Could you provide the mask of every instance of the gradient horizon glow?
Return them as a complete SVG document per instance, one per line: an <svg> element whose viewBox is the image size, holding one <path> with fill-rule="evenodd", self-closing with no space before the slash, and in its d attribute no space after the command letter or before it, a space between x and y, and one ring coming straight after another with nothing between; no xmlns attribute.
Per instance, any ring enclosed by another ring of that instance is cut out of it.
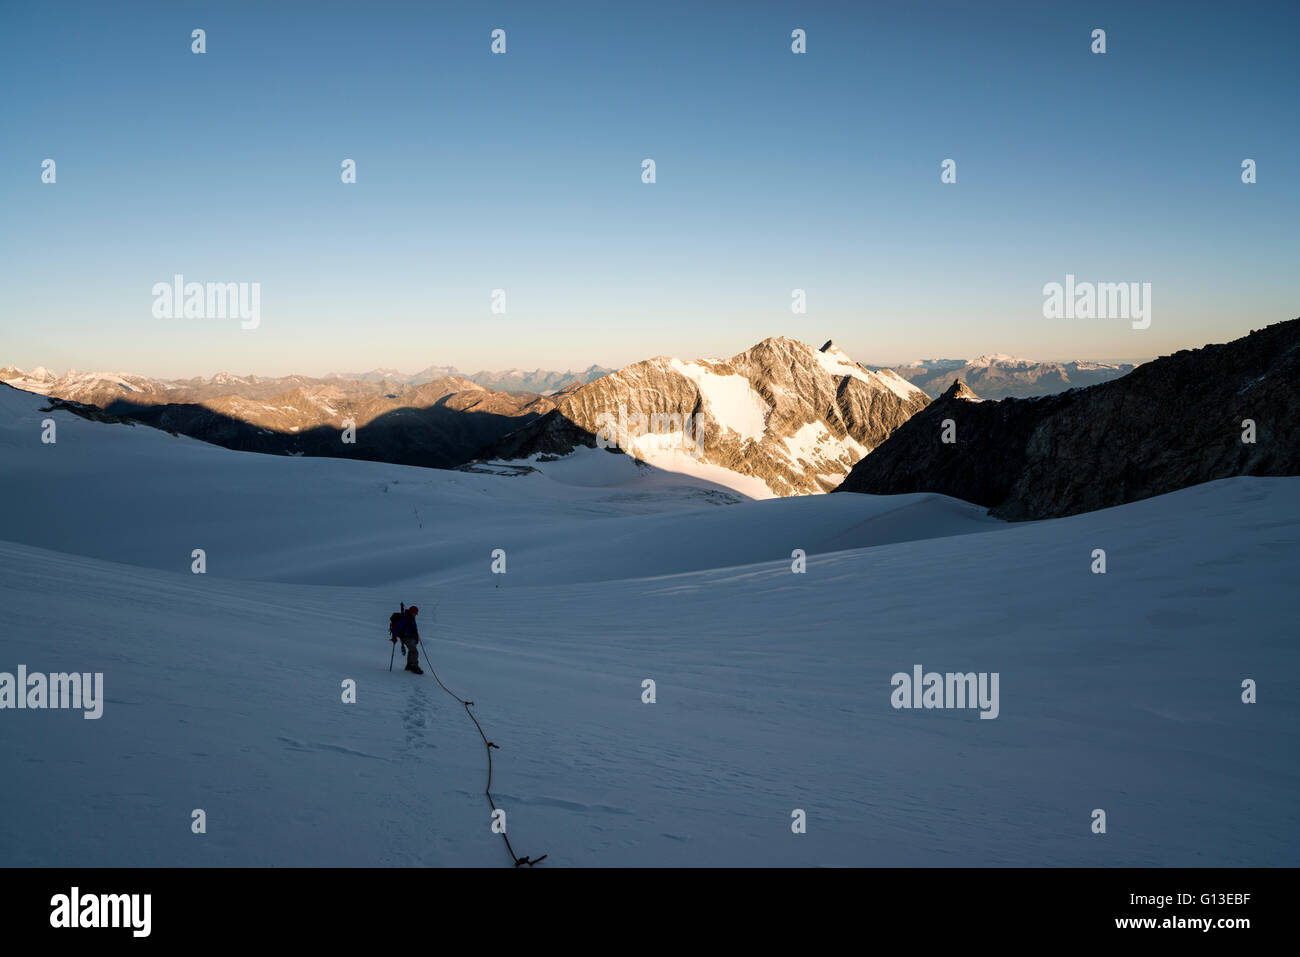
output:
<svg viewBox="0 0 1300 957"><path fill-rule="evenodd" d="M5 3L0 14L0 67L7 93L0 107L0 365L119 370L168 377L229 373L270 375L454 365L461 369L616 367L654 355L730 356L771 335L837 344L864 364L1001 353L1038 359L1136 359L1228 340L1297 315L1300 112L1300 6L1290 3L547 4L237 3ZM1151 282L1154 321L1141 332L1118 320L1045 320L1042 287L1069 274L1097 282ZM227 319L154 319L150 288L179 272L196 281L261 283L261 326L249 332ZM507 30L508 53L490 54L492 29ZM807 290L808 314L791 314L793 288ZM507 315L488 310L494 288L507 290ZM1090 53L1092 29L1107 30L1107 54ZM958 183L940 184L940 163L956 160ZM339 182L344 158L357 161L357 184ZM807 31L807 54L790 52L792 29ZM658 183L641 183L641 160L656 160ZM1257 161L1258 183L1241 183L1242 159ZM190 53L192 29L206 30L207 53ZM40 182L44 158L57 161L57 184Z"/></svg>

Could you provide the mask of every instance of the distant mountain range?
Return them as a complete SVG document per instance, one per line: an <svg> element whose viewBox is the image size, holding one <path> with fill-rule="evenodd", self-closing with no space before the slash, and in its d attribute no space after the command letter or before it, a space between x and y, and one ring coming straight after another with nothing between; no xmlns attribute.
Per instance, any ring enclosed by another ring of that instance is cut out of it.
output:
<svg viewBox="0 0 1300 957"><path fill-rule="evenodd" d="M162 380L122 373L81 373L73 370L59 377L42 367L26 373L11 367L0 369L0 380L14 387L85 405L229 448L274 454L321 455L447 468L466 462L477 449L553 408L553 401L535 393L503 393L456 375L416 384L403 384L381 376L370 380L295 376L272 378L219 374L209 379ZM346 420L356 423L356 442L348 445L341 440Z"/></svg>
<svg viewBox="0 0 1300 957"><path fill-rule="evenodd" d="M219 373L209 378L161 379L126 373L69 371L60 376L42 366L25 372L10 366L0 370L0 380L14 387L89 406L232 449L278 454L335 456L444 468L462 465L481 447L554 407L543 394L592 380L609 371L594 365L580 372L508 370L461 376L451 367L432 366L410 376L387 368L354 375L262 377ZM342 443L342 423L350 418L358 427L356 444Z"/></svg>
<svg viewBox="0 0 1300 957"><path fill-rule="evenodd" d="M890 370L866 370L828 341L821 349L789 339L771 338L729 359L678 360L659 356L607 373L596 365L578 374L515 370L481 375L482 383L435 366L409 377L384 368L353 376L267 378L220 374L209 379L161 380L130 374L0 370L0 381L230 448L284 454L353 457L446 468L483 460L527 462L527 466L597 449L602 415L621 424L623 433L610 442L644 463L697 474L718 485L758 497L825 492L839 485L854 464L929 401L924 392ZM669 434L628 436L625 423L640 416L664 416ZM357 443L345 444L340 436L348 419L357 425ZM523 385L545 386L549 395L523 389Z"/></svg>
<svg viewBox="0 0 1300 957"><path fill-rule="evenodd" d="M235 394L249 399L268 398L298 387L312 388L335 384L352 393L362 385L393 391L400 386L417 386L452 377L494 390L549 395L595 380L618 370L594 364L580 371L564 371L511 369L464 374L452 366L430 366L415 373L404 373L388 367L357 373L332 372L322 377L295 375L280 377L242 376L221 372L209 378L163 379L128 373L83 373L74 369L60 375L40 366L27 372L13 367L0 368L0 380L19 388L99 405L131 393L172 396L172 400L194 402ZM894 366L860 365L869 372L891 370L935 398L959 377L986 398L1019 397L1050 394L1072 388L1089 386L1127 374L1135 365L1085 361L1058 362L1032 360L997 354L968 359L927 359Z"/></svg>
<svg viewBox="0 0 1300 957"><path fill-rule="evenodd" d="M1027 397L1052 394L1073 388L1086 387L1126 375L1136 367L1129 363L1118 364L1086 361L1059 362L1025 359L1002 354L982 355L974 359L943 359L921 360L890 368L934 398L941 394L959 377L984 398Z"/></svg>
<svg viewBox="0 0 1300 957"><path fill-rule="evenodd" d="M983 401L960 380L855 466L838 491L884 494L938 492L988 507L995 516L1015 520L1063 516L1126 503L1221 478L1240 475L1279 476L1300 473L1300 318L1266 327L1230 343L1182 351L1142 364L1124 377L1087 388L1036 398ZM944 443L945 422L954 441Z"/></svg>
<svg viewBox="0 0 1300 957"><path fill-rule="evenodd" d="M448 377L460 377L494 390L549 394L575 384L583 384L615 370L596 365L580 371L559 372L537 369L531 370L511 369L495 372L480 371L466 376L452 366L432 366L411 375L404 374L392 369L379 369L357 374L343 373L331 373L324 378L396 384L417 385Z"/></svg>
<svg viewBox="0 0 1300 957"><path fill-rule="evenodd" d="M564 372L514 369L465 375L452 366L432 366L411 375L392 369L377 369L362 373L330 373L321 377L294 375L280 377L240 376L222 372L209 378L165 379L126 373L102 372L84 373L74 369L60 375L40 366L26 372L11 366L0 369L0 380L27 391L51 394L70 400L96 403L95 399L135 392L161 395L167 393L192 401L237 394L249 398L266 398L293 388L336 384L350 391L355 389L352 383L383 387L426 384L444 378L460 379L498 391L515 391L540 394L557 391L571 385L585 383L615 370L594 365L584 370Z"/></svg>
<svg viewBox="0 0 1300 957"><path fill-rule="evenodd" d="M830 341L820 348L783 337L769 338L730 358L686 360L660 356L610 371L596 365L580 372L510 371L461 376L451 367L432 366L410 376L386 368L353 375L263 377L229 375L167 381L126 373L0 369L0 380L15 387L235 449L278 454L348 457L432 467L501 469L509 474L555 471L595 485L646 465L756 498L841 490L879 493L940 492L988 507L1000 518L1019 519L1055 516L1118 504L1230 475L1300 474L1300 406L1295 397L1300 319L1231 342L1137 364L1039 362L1002 355L871 368L856 362ZM1239 442L1243 419L1256 421L1257 443ZM941 427L948 418L956 424L956 444L940 442ZM348 422L356 423L356 443L341 439Z"/></svg>

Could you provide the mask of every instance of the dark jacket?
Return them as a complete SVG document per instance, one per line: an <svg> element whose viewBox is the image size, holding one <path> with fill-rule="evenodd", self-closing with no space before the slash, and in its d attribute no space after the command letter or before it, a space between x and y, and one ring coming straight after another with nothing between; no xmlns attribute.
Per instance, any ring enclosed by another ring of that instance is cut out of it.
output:
<svg viewBox="0 0 1300 957"><path fill-rule="evenodd" d="M403 640L419 641L419 635L415 617L408 612L401 615L397 622L394 632L396 637Z"/></svg>

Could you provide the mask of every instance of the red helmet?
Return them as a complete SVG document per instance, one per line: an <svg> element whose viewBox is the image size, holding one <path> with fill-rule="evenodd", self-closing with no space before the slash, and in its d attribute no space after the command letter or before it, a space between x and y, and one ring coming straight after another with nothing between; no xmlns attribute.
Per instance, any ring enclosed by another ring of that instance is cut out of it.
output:
<svg viewBox="0 0 1300 957"><path fill-rule="evenodd" d="M418 615L418 610L419 612L418 606L412 605L406 610L412 615Z"/></svg>

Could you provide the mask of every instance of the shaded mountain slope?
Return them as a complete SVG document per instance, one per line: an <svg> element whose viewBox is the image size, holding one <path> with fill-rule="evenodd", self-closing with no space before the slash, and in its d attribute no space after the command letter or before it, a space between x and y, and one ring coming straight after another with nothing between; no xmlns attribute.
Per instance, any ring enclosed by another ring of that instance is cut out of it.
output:
<svg viewBox="0 0 1300 957"><path fill-rule="evenodd" d="M895 432L880 448L856 465L838 491L884 494L938 492L988 507L995 516L1014 521L1063 516L1126 503L1221 478L1240 475L1273 476L1300 474L1300 323L1299 319L1272 325L1233 342L1182 351L1139 366L1127 376L1091 387L1034 399L977 400L960 381ZM942 442L945 419L955 424L956 443ZM1255 442L1243 442L1244 420L1254 421Z"/></svg>

